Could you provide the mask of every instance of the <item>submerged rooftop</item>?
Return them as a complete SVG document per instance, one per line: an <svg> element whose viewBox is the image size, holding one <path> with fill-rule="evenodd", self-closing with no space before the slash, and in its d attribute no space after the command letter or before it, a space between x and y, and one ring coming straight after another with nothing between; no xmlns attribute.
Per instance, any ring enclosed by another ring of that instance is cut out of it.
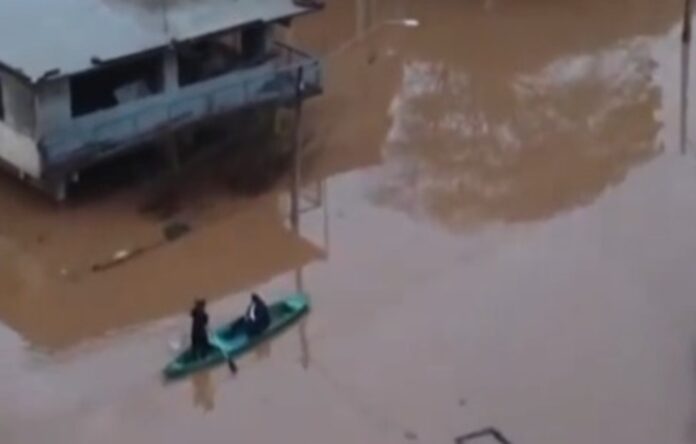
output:
<svg viewBox="0 0 696 444"><path fill-rule="evenodd" d="M172 41L183 41L254 22L279 20L312 11L311 7L298 5L292 0L0 0L0 62L33 82L52 71L59 71L59 75L67 75L92 68L94 59L106 61L165 46Z"/></svg>

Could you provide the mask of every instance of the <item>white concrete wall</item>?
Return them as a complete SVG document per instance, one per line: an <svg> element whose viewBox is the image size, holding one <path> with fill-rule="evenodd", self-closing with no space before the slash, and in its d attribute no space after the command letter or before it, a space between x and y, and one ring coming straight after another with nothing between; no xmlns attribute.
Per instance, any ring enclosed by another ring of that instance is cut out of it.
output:
<svg viewBox="0 0 696 444"><path fill-rule="evenodd" d="M6 162L34 178L38 179L41 174L41 162L38 149L35 141L29 137L21 134L3 122L0 122L0 157Z"/></svg>
<svg viewBox="0 0 696 444"><path fill-rule="evenodd" d="M36 125L36 117L33 91L26 85L8 73L0 72L0 86L2 90L2 94L4 113L4 120L0 121L0 158L25 173L35 178L39 178L41 174L41 159L35 139Z"/></svg>
<svg viewBox="0 0 696 444"><path fill-rule="evenodd" d="M0 83L2 88L2 92L5 115L5 123L18 132L30 137L34 137L36 126L36 117L34 99L34 94L30 87L23 83L13 76L0 71Z"/></svg>

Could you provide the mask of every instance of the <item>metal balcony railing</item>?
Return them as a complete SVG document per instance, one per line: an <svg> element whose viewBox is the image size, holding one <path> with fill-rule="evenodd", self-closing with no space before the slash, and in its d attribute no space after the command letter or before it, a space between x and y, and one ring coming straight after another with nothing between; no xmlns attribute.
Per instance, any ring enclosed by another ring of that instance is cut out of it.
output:
<svg viewBox="0 0 696 444"><path fill-rule="evenodd" d="M292 100L296 95L298 76L302 76L302 95L306 97L320 93L322 89L322 69L320 61L310 55L289 46L278 43L271 58L266 62L251 68L236 70L224 75L105 110L73 119L68 125L44 134L41 140L49 161L64 162L74 155L85 155L88 150L102 151L104 156L139 139L154 135L159 131L173 128L197 121L209 116L268 102Z"/></svg>

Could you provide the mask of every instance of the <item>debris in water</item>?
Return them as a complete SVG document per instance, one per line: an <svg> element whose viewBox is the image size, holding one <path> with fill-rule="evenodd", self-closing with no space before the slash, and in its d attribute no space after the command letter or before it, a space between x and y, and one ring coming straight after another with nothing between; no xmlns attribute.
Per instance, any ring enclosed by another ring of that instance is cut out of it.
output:
<svg viewBox="0 0 696 444"><path fill-rule="evenodd" d="M116 252L115 252L113 256L113 261L122 261L128 258L132 253L130 250L120 250Z"/></svg>
<svg viewBox="0 0 696 444"><path fill-rule="evenodd" d="M459 406L462 407L466 406L467 402L468 401L464 398L460 398L459 401Z"/></svg>
<svg viewBox="0 0 696 444"><path fill-rule="evenodd" d="M411 441L415 441L418 440L418 436L415 432L411 431L406 431L404 434L405 438Z"/></svg>
<svg viewBox="0 0 696 444"><path fill-rule="evenodd" d="M164 240L157 240L150 244L131 249L124 249L116 251L109 260L99 263L92 265L92 272L97 272L104 271L116 266L166 244L166 241L174 241L186 235L191 231L191 227L187 224L179 222L174 222L165 226L163 230Z"/></svg>
<svg viewBox="0 0 696 444"><path fill-rule="evenodd" d="M407 18L405 19L400 19L390 20L385 23L389 23L387 24L402 26L412 28L419 27L421 22L417 19L413 18Z"/></svg>
<svg viewBox="0 0 696 444"><path fill-rule="evenodd" d="M92 267L92 271L97 272L104 271L121 264L145 252L148 248L142 247L141 248L131 249L124 249L116 251L113 255L111 259L103 262L94 264Z"/></svg>
<svg viewBox="0 0 696 444"><path fill-rule="evenodd" d="M168 224L164 227L163 232L164 236L167 241L173 241L178 239L188 234L191 230L191 226L185 223L181 222L173 222Z"/></svg>
<svg viewBox="0 0 696 444"><path fill-rule="evenodd" d="M59 276L66 281L71 282L77 282L79 279L79 275L73 270L66 267L64 267L59 270Z"/></svg>

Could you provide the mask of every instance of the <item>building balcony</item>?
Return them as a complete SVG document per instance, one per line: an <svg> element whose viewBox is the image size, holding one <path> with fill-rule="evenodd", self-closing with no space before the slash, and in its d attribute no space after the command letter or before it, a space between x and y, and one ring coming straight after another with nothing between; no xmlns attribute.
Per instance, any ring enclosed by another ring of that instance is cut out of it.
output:
<svg viewBox="0 0 696 444"><path fill-rule="evenodd" d="M85 167L163 134L228 112L270 103L287 104L297 99L301 100L322 93L322 67L320 61L312 56L289 46L277 43L262 62L239 66L224 74L181 86L178 82L168 82L160 93L124 103L110 108L74 117L57 125L38 125L39 141L45 170L62 175ZM173 69L177 70L175 62L165 66L165 70L173 65Z"/></svg>

